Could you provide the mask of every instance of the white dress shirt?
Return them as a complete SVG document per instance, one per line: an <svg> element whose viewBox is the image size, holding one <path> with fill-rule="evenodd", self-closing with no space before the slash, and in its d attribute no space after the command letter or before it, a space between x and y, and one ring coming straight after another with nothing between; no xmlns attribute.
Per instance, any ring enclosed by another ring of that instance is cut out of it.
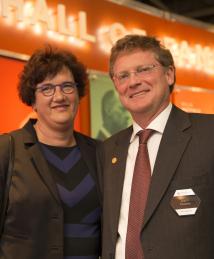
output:
<svg viewBox="0 0 214 259"><path fill-rule="evenodd" d="M133 131L132 135L130 139L130 143L128 151L128 154L126 162L126 166L124 182L120 212L118 231L119 235L116 247L115 259L125 259L125 251L126 237L128 221L129 207L131 190L132 180L134 170L135 162L138 150L139 142L138 136L136 135L142 128L135 122L133 122ZM172 108L172 104L171 103L148 125L147 129L154 129L155 133L150 137L147 143L148 150L151 168L151 172L153 172L155 162L160 143L167 121Z"/></svg>

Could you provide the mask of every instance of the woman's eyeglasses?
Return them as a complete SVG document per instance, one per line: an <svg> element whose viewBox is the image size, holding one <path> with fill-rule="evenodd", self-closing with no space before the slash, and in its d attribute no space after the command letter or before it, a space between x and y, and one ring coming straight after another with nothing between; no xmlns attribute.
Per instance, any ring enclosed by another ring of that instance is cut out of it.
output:
<svg viewBox="0 0 214 259"><path fill-rule="evenodd" d="M51 96L55 94L56 88L58 86L59 86L61 91L65 94L69 94L73 93L76 87L77 87L77 83L73 82L65 82L61 84L53 84L47 83L49 84L44 84L38 87L36 87L36 91L37 90L43 94L45 96Z"/></svg>

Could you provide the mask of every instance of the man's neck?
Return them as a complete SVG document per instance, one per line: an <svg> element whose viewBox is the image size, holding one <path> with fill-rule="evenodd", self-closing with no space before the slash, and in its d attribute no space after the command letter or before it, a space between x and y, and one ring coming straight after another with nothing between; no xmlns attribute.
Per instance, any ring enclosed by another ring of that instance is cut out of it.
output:
<svg viewBox="0 0 214 259"><path fill-rule="evenodd" d="M166 103L166 104L162 106L159 110L155 111L149 111L142 114L142 113L135 114L133 115L133 119L140 127L144 129L159 115L162 111L166 109L166 108L169 104L169 102Z"/></svg>

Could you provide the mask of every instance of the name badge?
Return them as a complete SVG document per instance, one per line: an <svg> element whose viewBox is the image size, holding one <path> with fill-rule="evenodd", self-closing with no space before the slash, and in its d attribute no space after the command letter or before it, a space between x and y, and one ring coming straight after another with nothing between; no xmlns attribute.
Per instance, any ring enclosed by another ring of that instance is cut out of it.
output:
<svg viewBox="0 0 214 259"><path fill-rule="evenodd" d="M181 190L176 190L173 197L170 202L171 207L173 208L176 213L180 216L195 215L198 208L200 204L200 199L195 193L192 189L179 189Z"/></svg>

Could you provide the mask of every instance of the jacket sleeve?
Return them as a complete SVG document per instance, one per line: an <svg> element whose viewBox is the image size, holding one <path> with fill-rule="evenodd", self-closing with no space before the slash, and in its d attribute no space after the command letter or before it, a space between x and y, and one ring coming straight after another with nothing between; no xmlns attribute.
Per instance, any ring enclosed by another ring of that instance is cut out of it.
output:
<svg viewBox="0 0 214 259"><path fill-rule="evenodd" d="M0 202L2 202L2 198L3 196L6 179L6 174L8 169L9 155L9 138L7 134L3 134L5 135L0 135Z"/></svg>

